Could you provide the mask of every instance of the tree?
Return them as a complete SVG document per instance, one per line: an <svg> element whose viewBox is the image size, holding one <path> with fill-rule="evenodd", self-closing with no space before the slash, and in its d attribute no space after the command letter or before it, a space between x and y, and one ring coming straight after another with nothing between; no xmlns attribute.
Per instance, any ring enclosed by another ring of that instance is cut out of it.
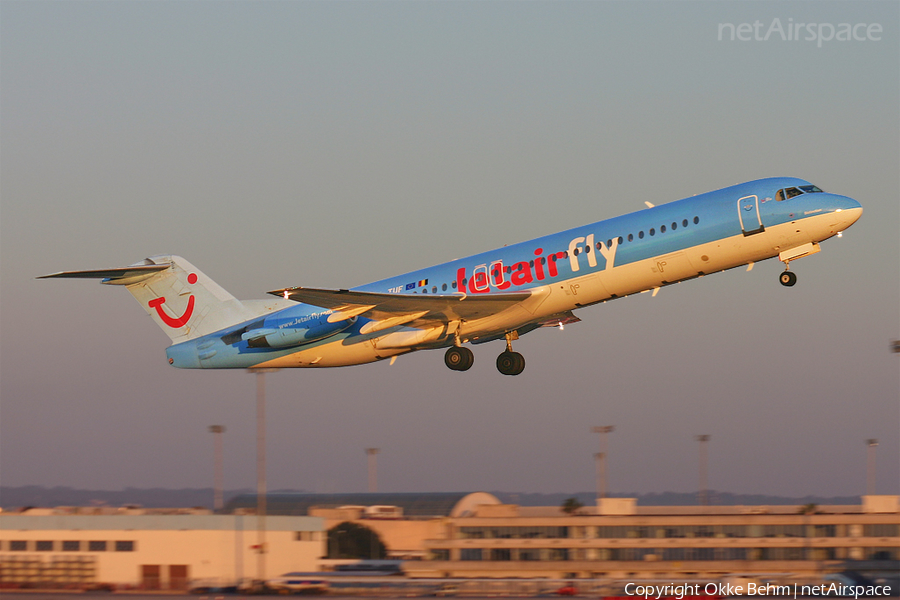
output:
<svg viewBox="0 0 900 600"><path fill-rule="evenodd" d="M569 515L573 515L577 513L584 505L578 499L574 497L570 497L564 501L561 507L563 511Z"/></svg>
<svg viewBox="0 0 900 600"><path fill-rule="evenodd" d="M327 544L328 558L384 559L387 555L386 546L375 531L363 525L351 522L343 522L328 530Z"/></svg>
<svg viewBox="0 0 900 600"><path fill-rule="evenodd" d="M807 515L818 514L818 505L814 503L809 503L802 506L798 509L798 514Z"/></svg>

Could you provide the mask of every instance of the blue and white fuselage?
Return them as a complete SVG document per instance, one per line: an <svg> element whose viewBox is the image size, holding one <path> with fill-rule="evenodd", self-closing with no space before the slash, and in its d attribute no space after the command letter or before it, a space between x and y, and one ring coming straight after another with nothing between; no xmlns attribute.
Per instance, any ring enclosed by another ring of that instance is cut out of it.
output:
<svg viewBox="0 0 900 600"><path fill-rule="evenodd" d="M331 367L366 363L421 349L447 348L445 363L456 371L470 368L473 354L464 344L506 339L507 348L496 361L501 373L515 375L524 369L524 359L511 349L511 342L534 328L577 321L572 310L774 257L786 264L780 282L792 286L797 278L786 267L792 261L819 251L819 242L841 233L861 216L861 204L848 197L823 192L809 182L794 178L769 178L741 184L628 214L345 290L289 288L272 292L278 299L239 302L180 257L153 257L138 265L117 269L60 273L48 277L103 277L104 283L125 285L174 341L166 352L171 365L184 368L252 368Z"/></svg>

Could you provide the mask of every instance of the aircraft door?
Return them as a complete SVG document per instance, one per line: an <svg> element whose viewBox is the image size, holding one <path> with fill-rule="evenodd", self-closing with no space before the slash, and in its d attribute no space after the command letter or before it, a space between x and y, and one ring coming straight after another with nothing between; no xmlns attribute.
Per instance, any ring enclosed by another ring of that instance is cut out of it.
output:
<svg viewBox="0 0 900 600"><path fill-rule="evenodd" d="M739 219L744 236L747 236L763 232L764 227L761 221L758 198L755 194L740 198L737 202L737 208Z"/></svg>

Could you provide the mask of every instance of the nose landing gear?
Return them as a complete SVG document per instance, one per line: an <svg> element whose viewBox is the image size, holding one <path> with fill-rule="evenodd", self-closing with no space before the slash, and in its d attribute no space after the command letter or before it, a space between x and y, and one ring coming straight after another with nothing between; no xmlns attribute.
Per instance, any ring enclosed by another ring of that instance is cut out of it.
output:
<svg viewBox="0 0 900 600"><path fill-rule="evenodd" d="M780 275L779 280L782 285L788 287L794 286L797 281L797 276L789 270L789 263L793 261L820 252L820 245L816 242L810 242L787 250L781 251L778 256L779 260L783 262L785 266L785 271Z"/></svg>
<svg viewBox="0 0 900 600"><path fill-rule="evenodd" d="M797 276L792 272L786 270L782 272L779 278L780 283L784 286L789 287L793 286L797 281Z"/></svg>

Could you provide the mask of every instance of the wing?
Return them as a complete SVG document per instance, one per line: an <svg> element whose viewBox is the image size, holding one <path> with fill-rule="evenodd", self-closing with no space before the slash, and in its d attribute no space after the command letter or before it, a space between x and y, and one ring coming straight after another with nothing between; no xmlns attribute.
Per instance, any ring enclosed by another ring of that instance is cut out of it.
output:
<svg viewBox="0 0 900 600"><path fill-rule="evenodd" d="M531 292L472 295L461 294L443 295L395 294L296 287L268 292L274 295L300 302L334 310L328 321L334 322L357 316L363 316L377 322L366 327L366 332L376 331L397 325L406 325L419 328L425 328L462 320L473 320L494 315L531 297Z"/></svg>

